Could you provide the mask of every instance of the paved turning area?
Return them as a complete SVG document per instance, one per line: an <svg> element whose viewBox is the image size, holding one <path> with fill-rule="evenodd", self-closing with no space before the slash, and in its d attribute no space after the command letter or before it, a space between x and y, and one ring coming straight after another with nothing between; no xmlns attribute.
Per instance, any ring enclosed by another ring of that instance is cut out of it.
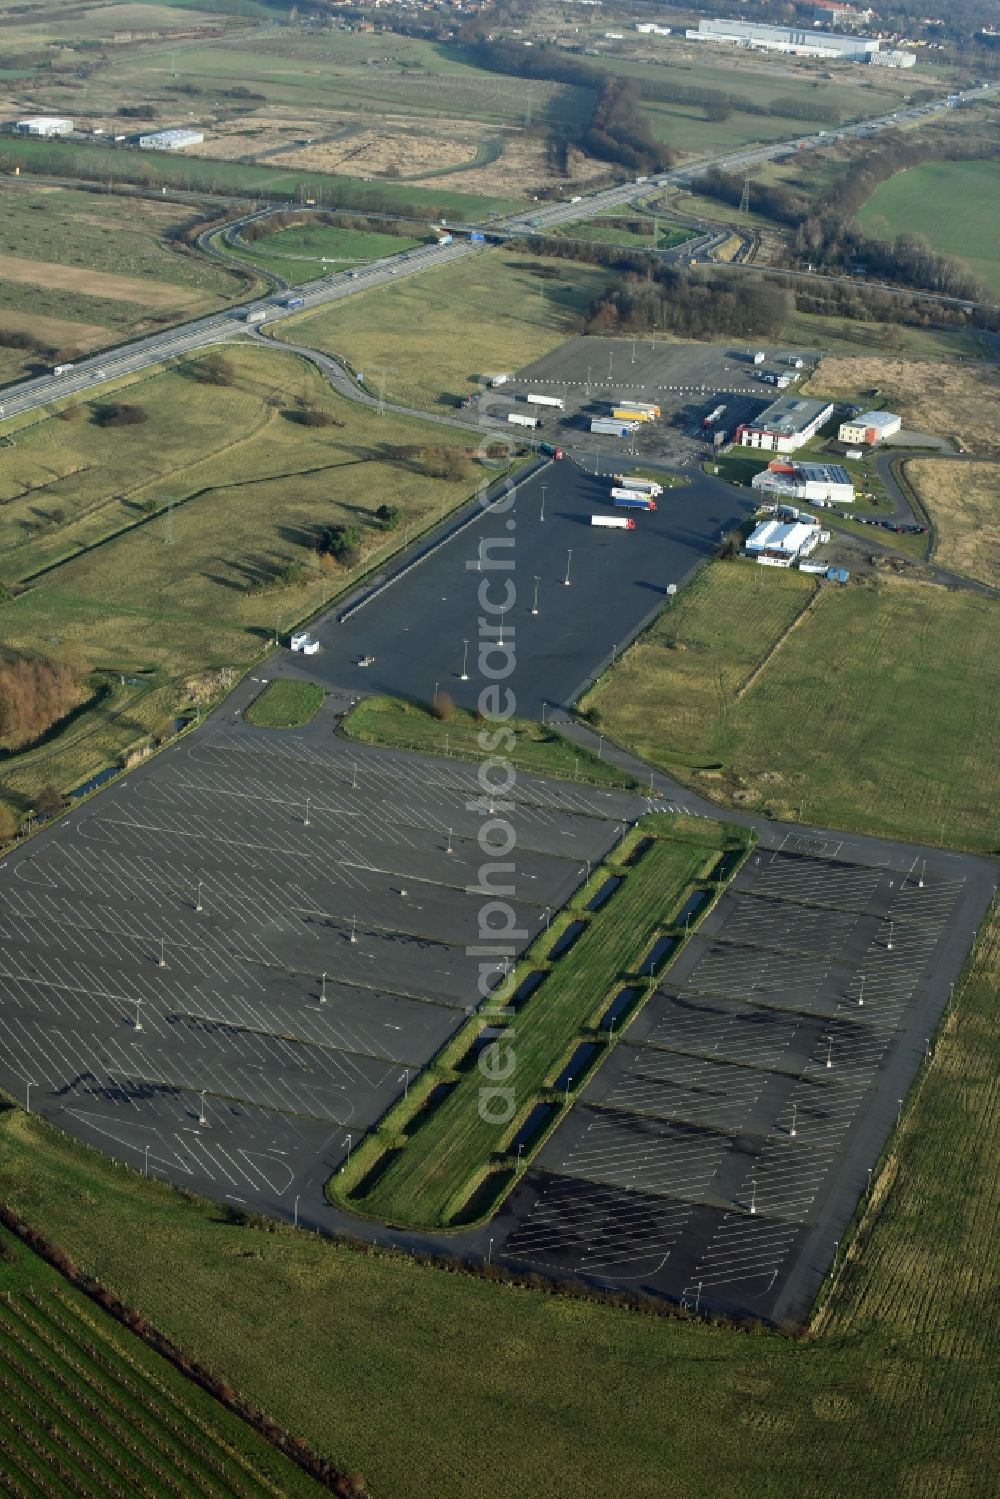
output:
<svg viewBox="0 0 1000 1499"><path fill-rule="evenodd" d="M236 1202L288 1210L305 1180L316 1189L456 1028L476 1001L478 919L484 896L466 893L483 862L475 838L484 816L466 805L479 794L474 766L452 761L431 762L334 741L326 714L310 731L280 735L217 719L9 855L0 868L0 1084L33 1108L132 1166ZM584 878L640 807L634 798L521 777L509 817L517 836L519 951Z"/></svg>
<svg viewBox="0 0 1000 1499"><path fill-rule="evenodd" d="M771 851L759 847L545 1147L510 1204L502 1257L624 1288L664 1293L689 1305L780 1320L803 1321L897 1114L912 1076L930 1047L939 1012L954 977L955 938L971 941L982 893L932 854L912 862L909 869L841 860L838 840L791 838Z"/></svg>
<svg viewBox="0 0 1000 1499"><path fill-rule="evenodd" d="M758 848L594 1074L491 1224L455 1235L406 1234L333 1211L323 1184L475 1006L480 914L478 832L485 816L473 765L357 746L335 736L335 699L302 731L252 729L241 712L258 687L248 680L203 727L37 835L0 863L0 1085L68 1131L131 1166L225 1202L327 1230L685 1301L692 1306L795 1321L804 1319L899 1111L994 888L995 868L984 861L850 836L804 834L757 820ZM645 798L519 776L513 798L519 952L649 803ZM673 788L693 815L713 815L709 803Z"/></svg>

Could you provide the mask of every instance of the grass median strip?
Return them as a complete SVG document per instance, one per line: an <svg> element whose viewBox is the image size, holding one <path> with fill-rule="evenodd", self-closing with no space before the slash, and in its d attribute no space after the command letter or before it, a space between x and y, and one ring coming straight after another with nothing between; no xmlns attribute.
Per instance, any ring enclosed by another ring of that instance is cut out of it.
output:
<svg viewBox="0 0 1000 1499"><path fill-rule="evenodd" d="M345 734L362 742L475 761L484 758L479 738L483 726L473 712L456 708L441 718L428 705L377 695L359 702L344 723ZM509 759L518 771L628 790L646 789L625 771L575 743L550 726L523 719L511 719L509 726L517 741Z"/></svg>
<svg viewBox="0 0 1000 1499"><path fill-rule="evenodd" d="M599 1030L601 1012L623 981L633 980L649 991L647 957L658 936L669 929L691 888L707 880L710 895L725 882L710 882L723 848L745 847L742 832L714 823L654 815L626 835L603 866L595 869L565 910L536 940L516 969L498 987L488 1008L474 1015L356 1153L349 1169L331 1181L331 1196L338 1204L400 1224L450 1228L485 1213L528 1161L530 1151L514 1153L514 1136L539 1104L565 1109L583 1076L556 1084L578 1047L590 1043L587 1072L600 1063L612 1045ZM613 895L592 912L590 902L612 876L619 881ZM528 973L545 975L525 1001L518 1001L519 987ZM479 1191L492 1173L496 1190ZM534 1149L546 1133L544 1129L527 1143Z"/></svg>
<svg viewBox="0 0 1000 1499"><path fill-rule="evenodd" d="M276 728L290 728L305 725L315 716L326 696L325 690L315 683L287 680L277 680L270 683L244 713L245 720L257 726Z"/></svg>

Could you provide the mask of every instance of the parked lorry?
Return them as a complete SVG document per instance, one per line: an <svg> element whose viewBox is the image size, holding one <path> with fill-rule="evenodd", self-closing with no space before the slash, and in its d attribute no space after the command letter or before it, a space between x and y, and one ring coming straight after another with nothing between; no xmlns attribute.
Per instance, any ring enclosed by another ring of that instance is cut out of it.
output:
<svg viewBox="0 0 1000 1499"><path fill-rule="evenodd" d="M650 500L654 498L646 491L615 486L610 491L612 501L616 503L620 499L627 501L634 500Z"/></svg>
<svg viewBox="0 0 1000 1499"><path fill-rule="evenodd" d="M644 478L637 476L616 475L612 476L614 485L634 491L659 496L663 494L663 486L654 480Z"/></svg>
<svg viewBox="0 0 1000 1499"><path fill-rule="evenodd" d="M564 456L563 448L559 446L546 443L541 443L538 450L544 455L551 457L555 461L561 461Z"/></svg>
<svg viewBox="0 0 1000 1499"><path fill-rule="evenodd" d="M288 309L295 309L305 307L305 298L300 295L296 296L292 296L287 299L285 304Z"/></svg>
<svg viewBox="0 0 1000 1499"><path fill-rule="evenodd" d="M542 427L541 419L535 416L526 415L516 412L510 412L507 416L508 423L529 428L529 429L536 430Z"/></svg>
<svg viewBox="0 0 1000 1499"><path fill-rule="evenodd" d="M608 435L624 438L633 434L639 427L639 422L608 418L595 418L591 420L590 428L591 434Z"/></svg>
<svg viewBox="0 0 1000 1499"><path fill-rule="evenodd" d="M721 404L713 409L703 420L703 428L711 428L724 414L726 409L725 405Z"/></svg>
<svg viewBox="0 0 1000 1499"><path fill-rule="evenodd" d="M563 399L538 393L528 393L525 398L526 402L531 405L547 407L563 411L565 408L565 403Z"/></svg>
<svg viewBox="0 0 1000 1499"><path fill-rule="evenodd" d="M636 523L633 518L622 516L608 516L594 514L591 518L591 525L597 527L631 531L636 529Z"/></svg>
<svg viewBox="0 0 1000 1499"><path fill-rule="evenodd" d="M753 362L756 367L764 364L766 360L766 355L764 351L757 351L753 357Z"/></svg>
<svg viewBox="0 0 1000 1499"><path fill-rule="evenodd" d="M492 388L497 388L507 383L511 377L509 373L501 373L491 376L488 382Z"/></svg>
<svg viewBox="0 0 1000 1499"><path fill-rule="evenodd" d="M72 370L74 367L73 363L65 363L54 366L52 372L54 376L60 376Z"/></svg>
<svg viewBox="0 0 1000 1499"><path fill-rule="evenodd" d="M620 491L616 494L613 490L612 495L613 503L617 508L638 510L651 512L657 509L656 502L652 497L632 492Z"/></svg>
<svg viewBox="0 0 1000 1499"><path fill-rule="evenodd" d="M257 324L261 323L265 320L267 315L266 310L262 309L257 309L246 313L244 317L244 321L249 324Z"/></svg>
<svg viewBox="0 0 1000 1499"><path fill-rule="evenodd" d="M629 398L622 398L619 402L620 407L646 414L649 419L659 419L662 414L661 408L656 404L643 402Z"/></svg>
<svg viewBox="0 0 1000 1499"><path fill-rule="evenodd" d="M630 406L616 406L612 408L611 415L613 419L629 421L637 424L650 422L654 419L648 411Z"/></svg>

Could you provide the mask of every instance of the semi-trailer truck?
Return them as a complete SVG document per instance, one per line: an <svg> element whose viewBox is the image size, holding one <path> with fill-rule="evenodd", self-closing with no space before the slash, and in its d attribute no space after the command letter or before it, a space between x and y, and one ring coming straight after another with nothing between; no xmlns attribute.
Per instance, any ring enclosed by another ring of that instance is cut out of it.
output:
<svg viewBox="0 0 1000 1499"><path fill-rule="evenodd" d="M590 428L591 434L608 435L624 438L635 433L639 426L639 421L626 421L609 418L595 418L591 420Z"/></svg>
<svg viewBox="0 0 1000 1499"><path fill-rule="evenodd" d="M620 407L633 411L645 413L651 419L657 419L661 417L662 413L661 409L657 404L638 401L630 398L622 398L619 402Z"/></svg>
<svg viewBox="0 0 1000 1499"><path fill-rule="evenodd" d="M525 398L527 403L533 405L547 407L563 411L565 407L564 399L537 393L528 393Z"/></svg>
<svg viewBox="0 0 1000 1499"><path fill-rule="evenodd" d="M663 486L656 481L636 476L629 476L617 474L612 476L614 485L627 489L657 496L663 495Z"/></svg>
<svg viewBox="0 0 1000 1499"><path fill-rule="evenodd" d="M625 501L637 500L641 501L650 500L654 497L648 493L641 490L636 490L623 487L613 487L610 492L612 501L616 503L620 500Z"/></svg>
<svg viewBox="0 0 1000 1499"><path fill-rule="evenodd" d="M285 305L289 309L295 309L305 307L305 298L302 296L293 296L288 298Z"/></svg>
<svg viewBox="0 0 1000 1499"><path fill-rule="evenodd" d="M597 515L591 517L591 525L597 527L630 531L636 529L636 521L630 517Z"/></svg>
<svg viewBox="0 0 1000 1499"><path fill-rule="evenodd" d="M725 412L726 408L725 405L720 404L713 409L703 420L703 427L708 428L714 425L721 417Z"/></svg>
<svg viewBox="0 0 1000 1499"><path fill-rule="evenodd" d="M626 497L623 491L617 496L613 496L613 503L617 508L638 510L651 512L657 509L655 500L649 496L635 494L631 494Z"/></svg>
<svg viewBox="0 0 1000 1499"><path fill-rule="evenodd" d="M250 311L245 314L244 321L249 324L258 324L262 322L266 319L267 314L264 309Z"/></svg>
<svg viewBox="0 0 1000 1499"><path fill-rule="evenodd" d="M510 412L507 416L508 423L529 428L529 429L536 430L542 427L541 419L535 416L524 415L516 412Z"/></svg>
<svg viewBox="0 0 1000 1499"><path fill-rule="evenodd" d="M653 417L648 411L632 407L617 406L612 408L611 415L613 419L629 421L638 424L652 421Z"/></svg>

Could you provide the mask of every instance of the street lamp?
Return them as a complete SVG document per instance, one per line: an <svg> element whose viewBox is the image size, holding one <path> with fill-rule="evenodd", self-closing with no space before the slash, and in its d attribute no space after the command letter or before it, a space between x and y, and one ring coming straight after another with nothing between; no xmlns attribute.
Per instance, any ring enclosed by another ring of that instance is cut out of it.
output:
<svg viewBox="0 0 1000 1499"><path fill-rule="evenodd" d="M544 508L545 504L546 485L542 483L541 489L540 522L544 522L545 518Z"/></svg>
<svg viewBox="0 0 1000 1499"><path fill-rule="evenodd" d="M453 833L453 829L449 827L447 835L447 840L446 853L450 855L453 853L452 841Z"/></svg>
<svg viewBox="0 0 1000 1499"><path fill-rule="evenodd" d="M135 1002L136 1012L135 1011L134 1029L136 1032L141 1031L143 1027L140 1016L140 1012L141 1000L136 998Z"/></svg>
<svg viewBox="0 0 1000 1499"><path fill-rule="evenodd" d="M30 1092L33 1085L31 1082L26 1080L26 1113L30 1113Z"/></svg>
<svg viewBox="0 0 1000 1499"><path fill-rule="evenodd" d="M200 1109L198 1123L203 1126L207 1124L207 1118L205 1112L205 1089L200 1090Z"/></svg>
<svg viewBox="0 0 1000 1499"><path fill-rule="evenodd" d="M326 1003L326 986L327 974L324 970L321 977L321 990L319 998L319 1003L324 1004Z"/></svg>
<svg viewBox="0 0 1000 1499"><path fill-rule="evenodd" d="M310 821L309 814L311 798L307 796L305 805L304 826L310 826Z"/></svg>
<svg viewBox="0 0 1000 1499"><path fill-rule="evenodd" d="M161 936L160 943L160 956L158 962L158 967L163 968L167 967L165 956L165 939Z"/></svg>
<svg viewBox="0 0 1000 1499"><path fill-rule="evenodd" d="M858 1002L858 1007L863 1007L864 1003L864 989L865 977L862 973L860 976L860 986Z"/></svg>
<svg viewBox="0 0 1000 1499"><path fill-rule="evenodd" d="M890 952L893 948L893 939L894 925L892 919L889 922L889 933L886 945L886 950Z"/></svg>
<svg viewBox="0 0 1000 1499"><path fill-rule="evenodd" d="M573 553L573 549L568 549L566 571L564 579L564 586L570 586L571 582L570 573L571 565L571 561Z"/></svg>
<svg viewBox="0 0 1000 1499"><path fill-rule="evenodd" d="M200 912L203 911L202 895L203 881L199 879L197 889L197 897L195 907L196 912Z"/></svg>
<svg viewBox="0 0 1000 1499"><path fill-rule="evenodd" d="M752 1188L751 1200L749 1209L750 1215L756 1215L756 1186L757 1188L756 1178L751 1178Z"/></svg>
<svg viewBox="0 0 1000 1499"><path fill-rule="evenodd" d="M352 917L352 922L350 936L350 943L355 945L357 941L356 928L357 918L356 915Z"/></svg>
<svg viewBox="0 0 1000 1499"><path fill-rule="evenodd" d="M300 1193L295 1195L293 1207L293 1227L298 1228L298 1210L300 1197Z"/></svg>
<svg viewBox="0 0 1000 1499"><path fill-rule="evenodd" d="M832 1069L832 1036L828 1036L827 1039L828 1044L827 1051L827 1056L825 1065L826 1069Z"/></svg>
<svg viewBox="0 0 1000 1499"><path fill-rule="evenodd" d="M792 1123L789 1131L790 1137L795 1137L797 1133L797 1105L793 1102L791 1106L792 1108Z"/></svg>
<svg viewBox="0 0 1000 1499"><path fill-rule="evenodd" d="M540 578L537 574L534 578L534 584L533 605L531 611L532 615L537 615L539 611L538 608L538 594Z"/></svg>
<svg viewBox="0 0 1000 1499"><path fill-rule="evenodd" d="M150 1145L147 1143L144 1147L144 1175L148 1177L148 1154L149 1156Z"/></svg>
<svg viewBox="0 0 1000 1499"><path fill-rule="evenodd" d="M468 639L463 638L463 659L462 670L460 680L464 681L468 680L467 664L469 641Z"/></svg>

